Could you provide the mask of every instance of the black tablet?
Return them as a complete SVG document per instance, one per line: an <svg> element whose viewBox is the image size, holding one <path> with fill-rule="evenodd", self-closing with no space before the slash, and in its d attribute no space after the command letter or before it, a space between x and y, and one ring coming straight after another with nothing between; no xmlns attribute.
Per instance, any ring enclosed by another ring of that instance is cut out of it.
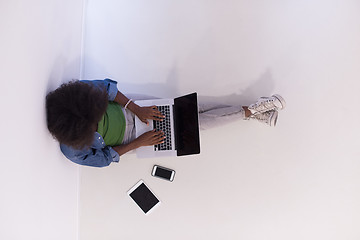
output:
<svg viewBox="0 0 360 240"><path fill-rule="evenodd" d="M160 201L155 195L146 185L143 181L144 180L141 180L131 188L128 192L128 194L133 200L142 210L146 215L150 214L161 202Z"/></svg>

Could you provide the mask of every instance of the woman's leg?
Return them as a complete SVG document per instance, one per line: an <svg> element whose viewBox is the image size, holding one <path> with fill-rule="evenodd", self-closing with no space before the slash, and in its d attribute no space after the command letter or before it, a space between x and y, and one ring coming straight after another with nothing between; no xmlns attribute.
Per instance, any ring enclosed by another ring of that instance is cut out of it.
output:
<svg viewBox="0 0 360 240"><path fill-rule="evenodd" d="M213 103L199 103L199 110L200 128L204 130L233 122L238 120L253 119L270 126L275 126L277 122L278 110L284 109L286 105L284 98L278 94L276 94L269 97L262 97L255 103L250 105L249 107L245 106L232 106Z"/></svg>
<svg viewBox="0 0 360 240"><path fill-rule="evenodd" d="M125 144L126 144L132 141L136 138L135 121L135 115L128 109L123 109L123 112L125 117L126 123L126 127L124 137L122 143ZM127 98L131 99L134 101L139 100L143 100L156 99L156 97L140 94L126 94Z"/></svg>
<svg viewBox="0 0 360 240"><path fill-rule="evenodd" d="M242 106L235 106L213 103L199 103L199 115L200 129L203 130L209 129L228 124L235 121L247 119L251 114L247 108Z"/></svg>
<svg viewBox="0 0 360 240"><path fill-rule="evenodd" d="M282 97L279 101L279 95L274 95L269 98L262 98L257 102L254 108L251 104L253 113L249 110L247 106L234 106L216 103L206 102L201 102L198 107L199 113L199 117L200 129L204 130L217 127L223 125L231 123L235 121L242 120L246 120L252 118L271 126L275 126L276 124L278 114L277 111L283 109L285 106L285 101ZM139 100L156 99L156 97L146 95L132 94L128 94L127 97L134 100ZM127 110L129 113L127 118L127 122L130 122L130 128L134 123L134 114ZM262 107L262 112L257 113L255 107L258 108ZM131 132L132 138L134 137L134 132ZM266 112L265 110L270 110Z"/></svg>

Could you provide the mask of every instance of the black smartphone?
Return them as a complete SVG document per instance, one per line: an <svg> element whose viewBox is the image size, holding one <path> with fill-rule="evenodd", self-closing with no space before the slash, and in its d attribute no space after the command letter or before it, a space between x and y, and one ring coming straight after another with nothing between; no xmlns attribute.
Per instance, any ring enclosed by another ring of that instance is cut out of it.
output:
<svg viewBox="0 0 360 240"><path fill-rule="evenodd" d="M174 170L163 167L162 166L154 165L152 172L152 176L161 178L167 180L171 182L173 181L175 175L175 171Z"/></svg>

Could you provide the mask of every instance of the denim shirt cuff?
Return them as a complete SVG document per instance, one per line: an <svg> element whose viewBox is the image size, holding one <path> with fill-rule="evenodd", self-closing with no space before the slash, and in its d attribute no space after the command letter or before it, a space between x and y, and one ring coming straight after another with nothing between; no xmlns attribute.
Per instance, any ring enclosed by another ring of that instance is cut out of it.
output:
<svg viewBox="0 0 360 240"><path fill-rule="evenodd" d="M108 96L109 101L114 101L115 98L117 94L118 90L117 86L117 82L113 80L106 78L108 79L104 79L104 81L108 82L109 86L108 84L108 95L109 97Z"/></svg>
<svg viewBox="0 0 360 240"><path fill-rule="evenodd" d="M118 153L111 147L109 147L110 153L112 157L114 163L115 162L119 162L120 157Z"/></svg>

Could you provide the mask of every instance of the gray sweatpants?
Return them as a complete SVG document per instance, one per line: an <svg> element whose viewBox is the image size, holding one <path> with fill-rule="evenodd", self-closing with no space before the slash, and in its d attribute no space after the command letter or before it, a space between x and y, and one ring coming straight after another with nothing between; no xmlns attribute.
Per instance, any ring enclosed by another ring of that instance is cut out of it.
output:
<svg viewBox="0 0 360 240"><path fill-rule="evenodd" d="M245 112L241 106L233 106L215 103L209 102L199 102L198 104L200 129L203 130L209 129L236 121L245 119ZM135 139L135 115L131 111L127 109L123 109L126 121L126 128L123 141L123 144L129 143ZM133 94L128 94L127 97L134 100L140 100L155 99L155 97L145 95Z"/></svg>

